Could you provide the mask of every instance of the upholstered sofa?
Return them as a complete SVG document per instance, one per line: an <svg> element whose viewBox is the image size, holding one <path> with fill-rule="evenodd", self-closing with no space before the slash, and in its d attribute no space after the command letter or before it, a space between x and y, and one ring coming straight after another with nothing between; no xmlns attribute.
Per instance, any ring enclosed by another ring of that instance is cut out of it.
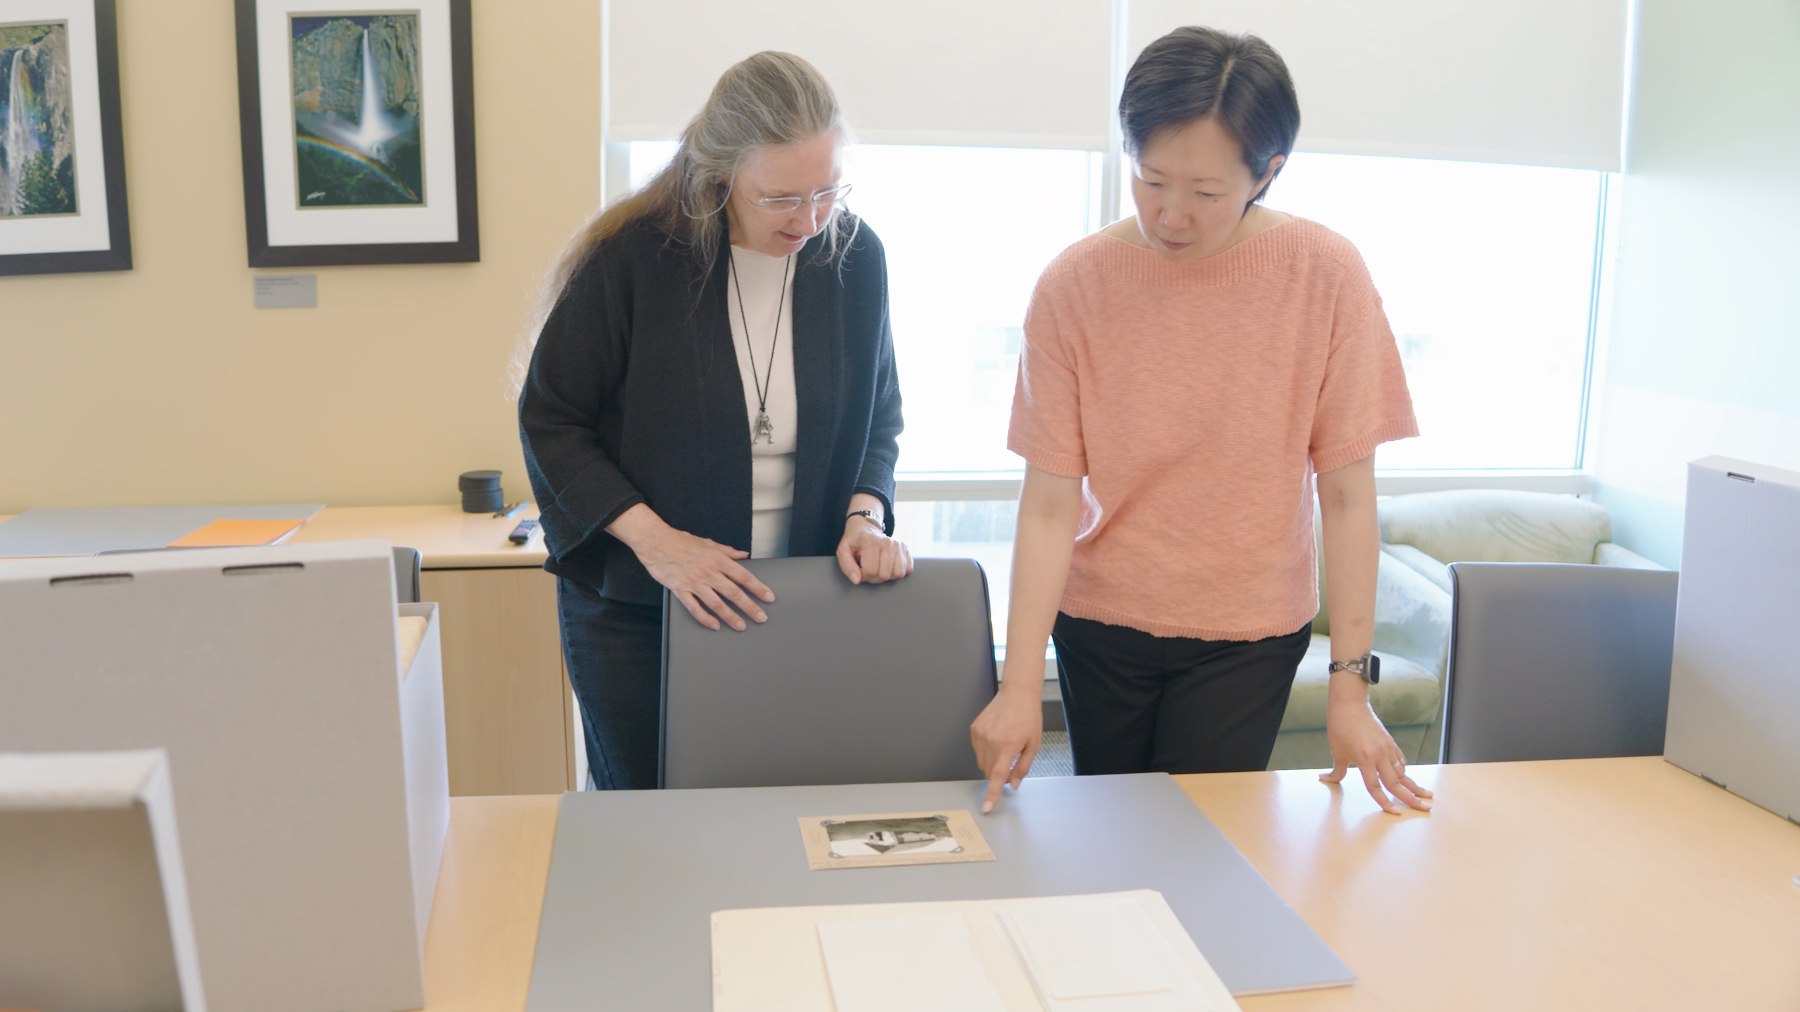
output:
<svg viewBox="0 0 1800 1012"><path fill-rule="evenodd" d="M1411 763L1437 761L1445 659L1450 621L1450 562L1466 561L1579 563L1661 569L1657 564L1612 543L1610 518L1602 506L1572 496L1497 490L1460 490L1393 496L1377 502L1382 547L1378 565L1373 646L1382 663L1381 683L1371 689L1371 704ZM1324 732L1329 649L1327 612L1322 592L1321 607L1313 623L1313 642L1299 669L1269 769L1329 767L1330 755Z"/></svg>

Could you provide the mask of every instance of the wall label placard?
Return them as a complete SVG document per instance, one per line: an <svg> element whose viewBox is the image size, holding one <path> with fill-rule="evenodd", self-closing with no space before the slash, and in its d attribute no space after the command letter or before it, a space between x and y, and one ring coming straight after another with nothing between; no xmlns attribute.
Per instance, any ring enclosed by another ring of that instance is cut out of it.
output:
<svg viewBox="0 0 1800 1012"><path fill-rule="evenodd" d="M296 275L258 275L253 277L253 294L255 309L270 308L316 307L316 274Z"/></svg>

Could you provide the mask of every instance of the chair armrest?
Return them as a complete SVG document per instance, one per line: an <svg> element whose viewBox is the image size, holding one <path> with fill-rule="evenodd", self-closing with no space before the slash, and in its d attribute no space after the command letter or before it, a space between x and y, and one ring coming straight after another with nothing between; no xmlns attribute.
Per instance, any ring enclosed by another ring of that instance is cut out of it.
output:
<svg viewBox="0 0 1800 1012"><path fill-rule="evenodd" d="M1647 558L1611 542L1601 542L1596 547L1594 564L1615 567L1666 571L1667 568Z"/></svg>
<svg viewBox="0 0 1800 1012"><path fill-rule="evenodd" d="M1451 591L1451 583L1447 565L1414 546L1407 544L1391 544L1383 543L1381 547L1382 551L1417 572L1448 595Z"/></svg>
<svg viewBox="0 0 1800 1012"><path fill-rule="evenodd" d="M1378 561L1377 583L1372 647L1377 650L1407 658L1433 672L1442 681L1451 614L1451 597L1423 575L1387 552L1383 552Z"/></svg>

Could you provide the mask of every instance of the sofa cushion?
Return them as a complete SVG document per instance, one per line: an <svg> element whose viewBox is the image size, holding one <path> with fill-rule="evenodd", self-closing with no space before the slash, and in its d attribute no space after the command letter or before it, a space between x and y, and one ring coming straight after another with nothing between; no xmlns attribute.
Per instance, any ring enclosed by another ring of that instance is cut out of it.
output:
<svg viewBox="0 0 1800 1012"><path fill-rule="evenodd" d="M1315 498L1313 516L1315 578L1319 607L1311 624L1311 630L1316 635L1325 635L1329 633L1328 615L1328 605L1324 567L1324 555L1322 529L1322 518Z"/></svg>
<svg viewBox="0 0 1800 1012"><path fill-rule="evenodd" d="M1377 502L1381 541L1394 545L1411 545L1440 562L1476 561L1497 562L1543 562L1592 564L1597 545L1611 540L1610 518L1604 507L1572 496L1504 490L1454 490L1393 496Z"/></svg>
<svg viewBox="0 0 1800 1012"><path fill-rule="evenodd" d="M1371 643L1377 652L1401 655L1435 672L1442 671L1450 617L1450 591L1439 587L1387 549L1378 556L1377 578ZM1322 606L1311 627L1315 636L1328 636L1327 609Z"/></svg>
<svg viewBox="0 0 1800 1012"><path fill-rule="evenodd" d="M1370 689L1370 700L1377 716L1387 725L1426 724L1438 713L1441 691L1436 673L1403 657L1378 650L1376 654L1381 658L1381 681ZM1319 729L1325 726L1330 645L1328 637L1314 635L1297 672L1281 730L1286 731Z"/></svg>
<svg viewBox="0 0 1800 1012"><path fill-rule="evenodd" d="M1328 741L1324 729L1284 731L1278 735L1267 770L1295 769L1329 769L1332 765ZM1390 725L1386 728L1402 752L1408 765L1438 762L1438 728L1436 724Z"/></svg>

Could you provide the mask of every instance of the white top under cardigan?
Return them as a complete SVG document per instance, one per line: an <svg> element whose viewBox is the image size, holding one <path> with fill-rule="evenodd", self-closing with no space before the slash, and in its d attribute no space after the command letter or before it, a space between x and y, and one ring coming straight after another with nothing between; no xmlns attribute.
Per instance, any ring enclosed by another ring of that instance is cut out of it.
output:
<svg viewBox="0 0 1800 1012"><path fill-rule="evenodd" d="M727 279L728 314L744 391L747 428L754 438L758 406L757 379L753 377L752 359L766 389L766 412L773 426L773 444L766 440L752 443L752 523L750 552L753 558L787 556L793 497L797 419L793 350L792 309L795 263L788 257L774 257L734 246L730 249L737 282ZM785 266L787 277L785 293L781 287ZM737 299L741 288L742 314ZM749 323L748 344L744 318Z"/></svg>

